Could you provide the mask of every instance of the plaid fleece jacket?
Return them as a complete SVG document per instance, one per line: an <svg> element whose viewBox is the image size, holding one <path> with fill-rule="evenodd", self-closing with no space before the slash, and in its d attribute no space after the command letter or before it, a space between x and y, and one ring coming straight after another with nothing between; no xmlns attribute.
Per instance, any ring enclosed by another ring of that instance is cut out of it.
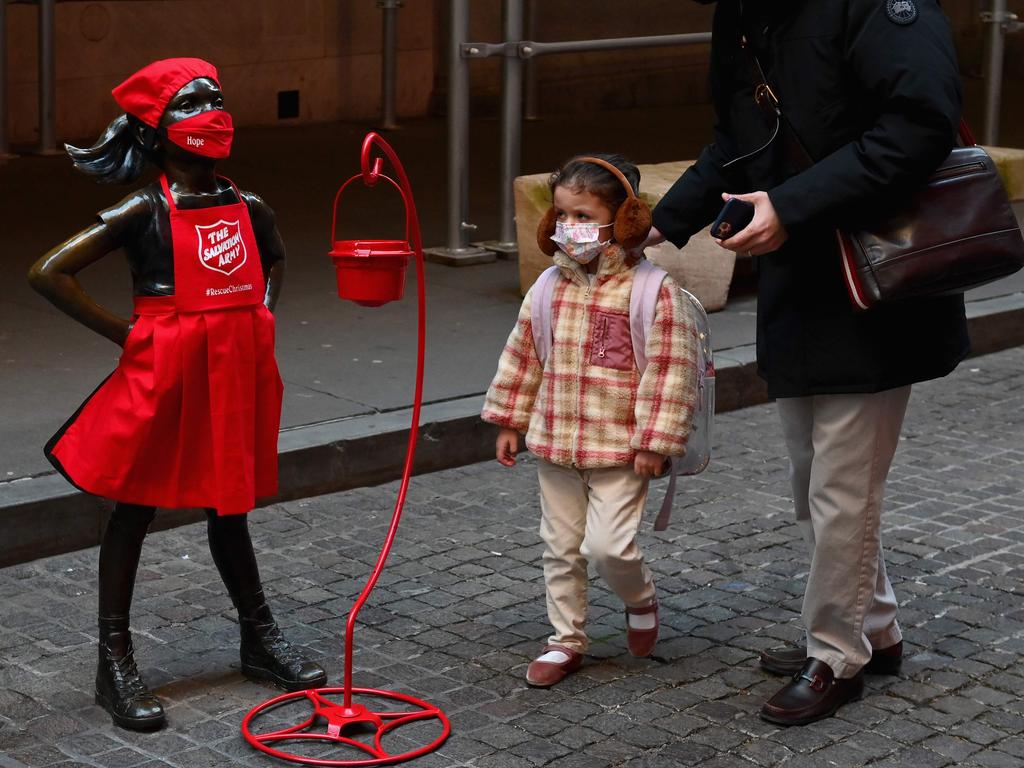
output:
<svg viewBox="0 0 1024 768"><path fill-rule="evenodd" d="M553 259L560 269L552 297L553 342L546 365L542 369L534 346L530 306L532 290L527 295L499 361L498 370L488 390L482 415L485 421L527 433L526 446L539 457L555 464L586 469L630 465L640 449L673 456L684 454L696 398L696 331L684 296L670 276L662 283L653 326L646 343L647 367L642 376L637 369L629 333L630 296L635 270L634 265L625 263L625 251L615 243L605 251L598 273L590 279L582 267L558 251Z"/></svg>

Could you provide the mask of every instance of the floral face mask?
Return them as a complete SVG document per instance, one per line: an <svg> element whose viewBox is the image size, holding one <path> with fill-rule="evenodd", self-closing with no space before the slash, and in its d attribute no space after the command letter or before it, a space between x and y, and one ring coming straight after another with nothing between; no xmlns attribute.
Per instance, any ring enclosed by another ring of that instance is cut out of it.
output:
<svg viewBox="0 0 1024 768"><path fill-rule="evenodd" d="M580 264L588 264L605 251L613 238L603 241L599 241L600 229L613 226L611 223L602 225L590 222L584 222L572 224L559 221L555 223L555 233L551 238L563 252Z"/></svg>

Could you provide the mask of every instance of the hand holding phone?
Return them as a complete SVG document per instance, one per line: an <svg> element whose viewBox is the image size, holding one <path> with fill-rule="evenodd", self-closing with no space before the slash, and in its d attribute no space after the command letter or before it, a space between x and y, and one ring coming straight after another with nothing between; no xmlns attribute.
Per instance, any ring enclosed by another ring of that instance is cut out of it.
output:
<svg viewBox="0 0 1024 768"><path fill-rule="evenodd" d="M724 241L746 228L754 218L755 207L752 203L736 198L730 198L724 205L721 211L710 229L710 234L715 238Z"/></svg>

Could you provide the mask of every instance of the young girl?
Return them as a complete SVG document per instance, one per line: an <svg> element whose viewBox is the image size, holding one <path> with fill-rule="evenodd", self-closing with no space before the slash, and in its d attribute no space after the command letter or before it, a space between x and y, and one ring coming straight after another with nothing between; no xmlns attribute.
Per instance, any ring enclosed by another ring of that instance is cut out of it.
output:
<svg viewBox="0 0 1024 768"><path fill-rule="evenodd" d="M683 455L695 402L697 342L682 292L668 276L660 286L653 325L646 339L647 368L640 374L631 341L630 298L639 257L629 252L644 240L650 227L650 212L636 196L640 176L636 167L615 154L573 158L549 179L554 205L538 227L538 243L559 268L550 293L551 345L543 365L538 356L533 327L536 286L527 294L486 397L482 418L501 427L496 446L498 462L513 467L522 431L528 448L537 456L542 515L540 533L546 547L543 556L548 615L554 631L540 655L527 667L527 683L547 688L580 667L586 647L587 563L591 563L626 606L627 646L633 655L644 657L652 653L659 631L654 582L636 540L651 477L661 473L669 457Z"/></svg>
<svg viewBox="0 0 1024 768"><path fill-rule="evenodd" d="M45 447L50 462L76 487L117 501L99 552L99 659L96 677L96 700L120 727L142 730L161 727L165 720L162 704L143 684L133 656L129 612L142 543L156 507L206 507L210 550L240 618L242 672L294 690L325 684L324 670L301 656L282 636L264 597L245 514L257 498L277 491L277 444L282 388L274 356L273 308L282 282L285 252L271 209L256 195L244 193L215 172L216 162L229 154L233 131L214 67L203 60L182 58L154 62L130 77L112 92L123 111L92 149L67 148L77 168L106 183L131 183L153 163L161 177L98 215L94 223L42 257L28 274L33 287L70 316L124 348L118 366ZM75 278L77 271L122 248L131 267L135 298L131 323L94 303Z"/></svg>

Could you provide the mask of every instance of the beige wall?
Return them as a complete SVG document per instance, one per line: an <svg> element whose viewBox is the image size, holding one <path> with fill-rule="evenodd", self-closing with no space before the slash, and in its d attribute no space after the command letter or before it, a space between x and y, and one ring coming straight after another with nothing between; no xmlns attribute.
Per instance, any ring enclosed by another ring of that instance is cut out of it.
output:
<svg viewBox="0 0 1024 768"><path fill-rule="evenodd" d="M157 58L194 54L209 59L219 66L229 106L238 124L277 124L277 92L298 89L302 97L299 121L372 120L380 113L381 14L373 0L138 0L131 2L60 2L57 11L58 138L78 140L95 137L117 112L109 89L132 71ZM534 61L539 113L626 108L705 101L707 46L537 57ZM532 0L538 9L535 39L557 40L708 31L713 8L682 0ZM398 111L402 117L445 111L447 0L407 0L399 12ZM8 5L10 128L12 141L31 143L37 136L37 7L32 4ZM954 21L964 76L979 77L982 65L982 28L977 15L989 0L947 0L945 7ZM500 61L471 60L472 110L475 116L494 115L500 96ZM495 42L501 40L501 0L471 0L470 34L474 41ZM1024 35L1007 38L1007 77L1024 77ZM1010 0L1010 8L1024 16L1024 0Z"/></svg>
<svg viewBox="0 0 1024 768"><path fill-rule="evenodd" d="M299 89L302 120L370 120L380 112L381 13L372 0L152 0L134 2L64 2L57 6L58 138L65 139L95 137L118 112L109 90L131 72L155 59L176 56L197 56L211 60L220 71L228 106L238 124L277 124L277 91ZM409 0L399 14L399 39L397 108L400 115L424 114L430 101L434 67L434 0ZM10 129L13 142L32 142L37 135L37 7L17 4L8 7Z"/></svg>

